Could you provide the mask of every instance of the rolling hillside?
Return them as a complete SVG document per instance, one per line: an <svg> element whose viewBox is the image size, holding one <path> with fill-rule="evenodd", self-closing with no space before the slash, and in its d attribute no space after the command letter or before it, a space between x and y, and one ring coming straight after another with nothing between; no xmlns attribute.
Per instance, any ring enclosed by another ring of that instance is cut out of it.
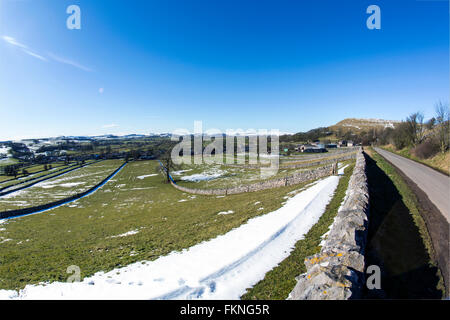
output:
<svg viewBox="0 0 450 320"><path fill-rule="evenodd" d="M330 130L335 132L339 130L345 131L351 131L357 133L375 128L385 128L389 127L394 128L400 121L387 120L381 119L365 119L347 118L329 127Z"/></svg>

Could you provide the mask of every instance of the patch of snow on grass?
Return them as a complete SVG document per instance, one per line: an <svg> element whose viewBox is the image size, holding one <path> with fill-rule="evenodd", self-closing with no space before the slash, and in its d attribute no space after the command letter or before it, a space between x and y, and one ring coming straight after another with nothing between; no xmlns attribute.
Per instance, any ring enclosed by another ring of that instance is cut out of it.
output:
<svg viewBox="0 0 450 320"><path fill-rule="evenodd" d="M124 237L136 234L140 231L138 230L133 230L129 231L125 233L109 237L112 238Z"/></svg>
<svg viewBox="0 0 450 320"><path fill-rule="evenodd" d="M137 188L123 189L120 191L130 191L141 190L154 189L157 187L135 187Z"/></svg>
<svg viewBox="0 0 450 320"><path fill-rule="evenodd" d="M186 170L182 170L174 171L170 174L175 175L181 175L182 173L192 171L192 169L188 169Z"/></svg>
<svg viewBox="0 0 450 320"><path fill-rule="evenodd" d="M156 176L159 174L150 174L146 175L139 176L136 178L141 180L145 178L150 177Z"/></svg>
<svg viewBox="0 0 450 320"><path fill-rule="evenodd" d="M3 195L0 197L1 200L6 199L14 198L15 197L19 195L24 195L22 194L26 193L26 190L20 190L9 194Z"/></svg>
<svg viewBox="0 0 450 320"><path fill-rule="evenodd" d="M232 210L227 210L229 211L223 211L216 214L220 215L225 215L232 214L235 212Z"/></svg>
<svg viewBox="0 0 450 320"><path fill-rule="evenodd" d="M340 175L343 175L344 173L345 168L348 167L348 164L344 166L338 170L338 174Z"/></svg>
<svg viewBox="0 0 450 320"><path fill-rule="evenodd" d="M181 180L194 182L207 181L219 178L220 177L225 173L223 170L216 170L218 169L210 171L206 171L202 173L185 176L181 177Z"/></svg>
<svg viewBox="0 0 450 320"><path fill-rule="evenodd" d="M40 186L45 189L48 189L56 187L70 188L76 186L81 185L86 183L84 182L74 182L70 183L65 183L57 185L52 184L44 185Z"/></svg>

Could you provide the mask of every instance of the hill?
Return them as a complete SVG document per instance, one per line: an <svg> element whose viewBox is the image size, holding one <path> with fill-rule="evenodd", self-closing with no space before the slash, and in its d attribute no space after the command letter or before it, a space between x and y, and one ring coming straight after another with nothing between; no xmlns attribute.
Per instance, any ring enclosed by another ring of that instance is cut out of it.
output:
<svg viewBox="0 0 450 320"><path fill-rule="evenodd" d="M377 119L367 119L347 118L329 127L330 131L335 131L333 132L342 131L342 132L351 131L357 133L364 131L368 132L367 131L371 129L378 128L394 128L400 121L389 120Z"/></svg>
<svg viewBox="0 0 450 320"><path fill-rule="evenodd" d="M347 118L331 126L312 129L306 132L301 132L291 135L284 135L280 136L280 142L300 142L315 141L315 140L336 142L341 139L346 140L352 140L355 142L363 142L364 137L368 135L371 129L375 129L394 128L401 121L377 119L367 119Z"/></svg>

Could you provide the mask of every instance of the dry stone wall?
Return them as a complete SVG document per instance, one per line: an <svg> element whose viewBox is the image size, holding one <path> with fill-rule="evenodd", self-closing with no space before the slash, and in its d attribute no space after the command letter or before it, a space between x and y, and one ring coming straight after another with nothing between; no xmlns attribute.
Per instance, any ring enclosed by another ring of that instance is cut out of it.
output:
<svg viewBox="0 0 450 320"><path fill-rule="evenodd" d="M360 298L365 281L364 272L364 254L367 236L368 226L369 201L368 184L365 170L366 166L363 151L358 151L356 158L356 164L343 202L319 253L305 259L306 273L297 277L298 282L288 298L292 300L340 300Z"/></svg>
<svg viewBox="0 0 450 320"><path fill-rule="evenodd" d="M346 147L344 148L335 149L331 152L321 153L302 153L302 155L291 155L290 154L289 159L302 160L306 159L311 160L325 158L341 154L344 154L354 152L360 149L360 147Z"/></svg>
<svg viewBox="0 0 450 320"><path fill-rule="evenodd" d="M284 162L284 164L280 165L280 168L299 168L308 167L327 164L334 163L339 161L343 161L353 159L357 158L356 157L356 152L352 152L354 153L344 155L339 157L328 159L326 159L314 162L298 163L298 162L290 164L286 164L289 162Z"/></svg>
<svg viewBox="0 0 450 320"><path fill-rule="evenodd" d="M318 155L311 156L307 155L300 157L291 156L288 158L294 160L283 160L281 164L280 163L280 168L297 168L308 167L312 166L332 163L338 161L342 161L355 158L356 152L357 149L349 148L350 149L343 150L339 152L333 152L332 154L326 153ZM231 167L244 168L257 168L266 167L270 166L270 163L248 164L249 163L242 164L226 163L222 165ZM265 159L266 161L270 161L269 159Z"/></svg>
<svg viewBox="0 0 450 320"><path fill-rule="evenodd" d="M219 189L203 189L191 188L180 186L175 183L171 182L174 187L181 191L194 194L205 195L226 195L243 193L248 192L252 192L275 188L297 184L327 176L332 174L333 166L332 164L310 170L303 171L292 175L281 178L268 180L248 185Z"/></svg>

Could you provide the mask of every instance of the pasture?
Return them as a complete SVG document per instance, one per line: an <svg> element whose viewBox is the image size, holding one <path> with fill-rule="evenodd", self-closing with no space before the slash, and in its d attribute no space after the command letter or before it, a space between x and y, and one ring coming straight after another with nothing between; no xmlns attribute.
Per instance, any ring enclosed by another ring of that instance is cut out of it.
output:
<svg viewBox="0 0 450 320"><path fill-rule="evenodd" d="M138 261L153 260L174 250L181 250L228 232L244 223L249 219L278 209L289 198L295 195L305 184L251 193L225 196L195 196L181 192L164 182L164 178L156 173L159 165L157 161L138 161L128 163L117 175L95 193L71 203L42 213L0 221L0 289L18 289L32 283L59 281L65 281L69 275L66 271L68 266L75 265L80 266L82 278L100 271L106 271ZM46 193L46 199L53 198L60 193L65 194L69 192L63 187L50 183L51 188L40 190ZM42 201L38 195L33 198L20 198L30 204L34 201ZM73 179L59 182L59 184L80 182L75 173ZM91 183L100 176L93 174L84 178L95 177ZM96 168L92 165L85 168L89 169ZM116 167L111 164L111 170ZM18 206L8 203L12 207Z"/></svg>

